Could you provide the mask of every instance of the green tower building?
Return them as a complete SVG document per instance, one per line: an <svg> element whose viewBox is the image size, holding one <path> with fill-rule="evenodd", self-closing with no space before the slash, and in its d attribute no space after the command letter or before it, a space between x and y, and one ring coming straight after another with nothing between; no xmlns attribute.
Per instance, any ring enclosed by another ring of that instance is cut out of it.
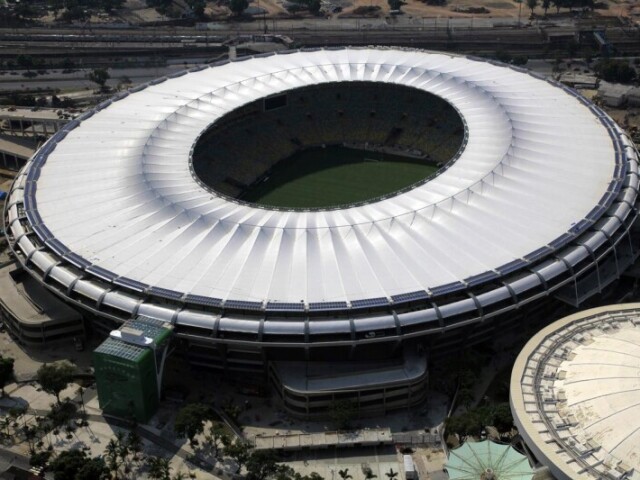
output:
<svg viewBox="0 0 640 480"><path fill-rule="evenodd" d="M123 417L134 417L139 422L146 423L156 411L159 405L161 378L173 326L165 322L147 317L140 316L127 322L118 330L112 331L110 335L93 353L93 360L100 408L107 414Z"/></svg>

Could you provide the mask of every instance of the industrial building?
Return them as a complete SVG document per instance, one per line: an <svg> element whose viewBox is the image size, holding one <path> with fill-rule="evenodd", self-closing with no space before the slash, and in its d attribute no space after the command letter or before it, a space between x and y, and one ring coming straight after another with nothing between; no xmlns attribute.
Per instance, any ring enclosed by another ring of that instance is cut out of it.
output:
<svg viewBox="0 0 640 480"><path fill-rule="evenodd" d="M356 402L363 390L378 390L369 400L380 410L422 401L427 360L553 314L563 304L575 309L613 284L638 257L638 155L630 138L601 110L571 89L521 69L474 57L387 48L340 48L292 51L203 66L119 94L64 126L38 151L16 179L5 207L6 236L22 267L51 291L86 313L92 328L106 333L141 315L172 324L177 351L195 365L272 381L292 414L311 415L315 401L348 397ZM451 153L435 175L405 189L360 203L328 209L267 208L238 199L231 189L249 181L290 151L324 144L339 137L342 143L429 155L437 150ZM193 154L202 138L224 131L225 157L217 159L229 190L223 192L194 166ZM427 106L445 103L460 117L460 138L437 139L438 122ZM412 91L425 116L416 118L415 108L392 100ZM273 131L273 144L262 147L261 131ZM371 373L371 361L380 362L384 375ZM351 373L333 381L330 374L347 370ZM337 106L348 97L348 109Z"/></svg>

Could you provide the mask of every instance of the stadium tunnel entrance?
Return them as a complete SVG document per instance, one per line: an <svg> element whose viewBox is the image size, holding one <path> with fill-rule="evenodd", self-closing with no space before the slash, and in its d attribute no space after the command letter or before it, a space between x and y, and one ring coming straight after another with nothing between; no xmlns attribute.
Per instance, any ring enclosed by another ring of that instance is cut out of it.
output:
<svg viewBox="0 0 640 480"><path fill-rule="evenodd" d="M424 183L455 161L463 150L466 131L464 121L453 106L438 96L412 87L376 82L332 82L292 90L249 103L225 115L211 125L196 142L191 160L192 173L199 183L212 192L233 200L266 208L303 210L330 209L368 203L401 193Z"/></svg>

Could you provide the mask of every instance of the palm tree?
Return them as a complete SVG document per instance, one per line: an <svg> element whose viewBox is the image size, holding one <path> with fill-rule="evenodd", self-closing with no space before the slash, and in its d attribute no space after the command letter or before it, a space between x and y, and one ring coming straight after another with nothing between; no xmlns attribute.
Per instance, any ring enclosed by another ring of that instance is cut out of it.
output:
<svg viewBox="0 0 640 480"><path fill-rule="evenodd" d="M79 386L76 393L79 394L81 401L82 406L82 410L83 414L86 414L84 401L83 396L85 392L84 388L81 386Z"/></svg>
<svg viewBox="0 0 640 480"><path fill-rule="evenodd" d="M121 460L121 464L125 463L129 454L129 445L125 438L124 432L120 431L116 433L117 454Z"/></svg>
<svg viewBox="0 0 640 480"><path fill-rule="evenodd" d="M166 458L152 457L148 457L147 463L148 461L149 470L148 474L150 479L157 480L170 480L170 467L169 462Z"/></svg>
<svg viewBox="0 0 640 480"><path fill-rule="evenodd" d="M119 446L117 441L113 438L109 441L105 451L105 458L108 470L113 473L115 479L117 480L118 476L119 465Z"/></svg>
<svg viewBox="0 0 640 480"><path fill-rule="evenodd" d="M133 460L136 461L138 460L138 455L142 450L142 441L139 435L135 430L132 430L128 433L126 443L127 441L127 446L129 451L133 456Z"/></svg>
<svg viewBox="0 0 640 480"><path fill-rule="evenodd" d="M346 480L354 478L348 473L349 469L347 468L345 469L337 471L342 480Z"/></svg>
<svg viewBox="0 0 640 480"><path fill-rule="evenodd" d="M393 480L398 474L400 472L395 472L394 473L393 468L390 468L389 472L385 473L385 475L390 479L388 480Z"/></svg>
<svg viewBox="0 0 640 480"><path fill-rule="evenodd" d="M550 7L551 3L551 0L543 0L542 2L542 6L544 10L544 14L545 18L547 16L547 12Z"/></svg>

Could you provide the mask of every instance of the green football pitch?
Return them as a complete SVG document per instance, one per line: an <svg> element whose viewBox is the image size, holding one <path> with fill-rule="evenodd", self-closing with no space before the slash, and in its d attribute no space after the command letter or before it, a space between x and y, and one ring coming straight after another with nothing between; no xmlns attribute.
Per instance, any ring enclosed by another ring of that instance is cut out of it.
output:
<svg viewBox="0 0 640 480"><path fill-rule="evenodd" d="M242 200L270 207L297 208L326 208L364 201L399 190L423 179L435 172L439 168L422 160L381 153L331 146L333 147L307 149L279 162L256 184L251 186L240 196Z"/></svg>

